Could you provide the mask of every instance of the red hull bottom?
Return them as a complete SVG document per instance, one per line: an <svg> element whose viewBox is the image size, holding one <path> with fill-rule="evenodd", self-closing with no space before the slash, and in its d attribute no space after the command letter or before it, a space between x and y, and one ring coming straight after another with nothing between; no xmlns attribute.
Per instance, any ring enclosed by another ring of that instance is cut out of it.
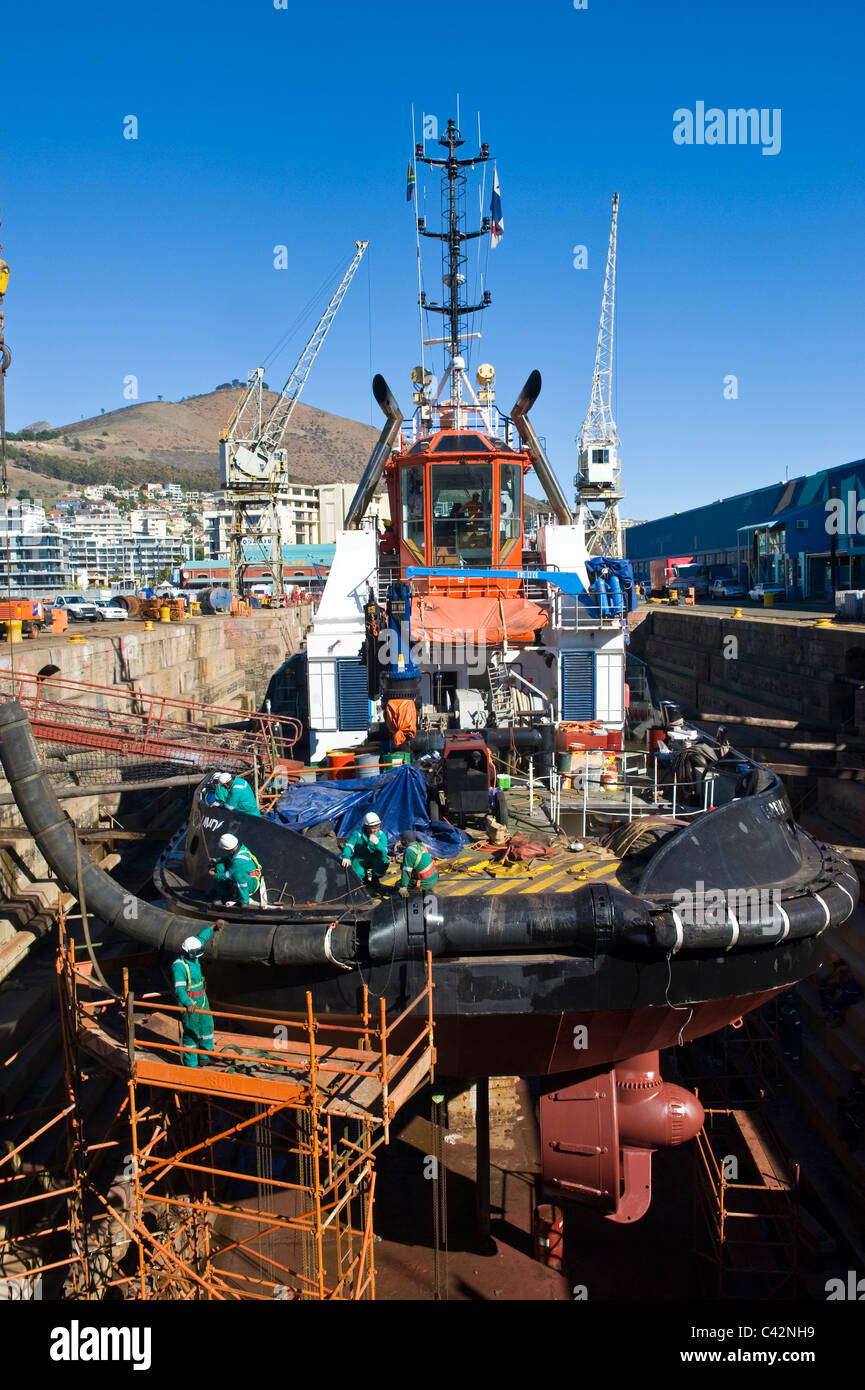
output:
<svg viewBox="0 0 865 1390"><path fill-rule="evenodd" d="M437 1069L441 1075L457 1078L504 1075L542 1076L610 1066L636 1055L658 1051L715 1032L767 1002L789 986L780 989L699 1003L681 1008L663 1007L540 1015L536 1014L436 1015Z"/></svg>

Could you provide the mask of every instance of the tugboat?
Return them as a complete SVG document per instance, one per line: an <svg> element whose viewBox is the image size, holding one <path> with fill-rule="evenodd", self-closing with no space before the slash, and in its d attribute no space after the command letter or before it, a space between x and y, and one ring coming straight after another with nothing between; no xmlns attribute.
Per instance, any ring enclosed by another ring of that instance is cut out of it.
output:
<svg viewBox="0 0 865 1390"><path fill-rule="evenodd" d="M470 159L460 158L461 134L449 121L439 159L416 147L416 161L442 171L443 229L419 232L442 241L445 301L421 304L445 319L446 371L437 385L424 364L412 371L415 417L408 425L381 375L372 387L386 420L352 502L307 646L311 762L370 743L409 751L415 764L383 775L423 780L429 815L453 812L442 764L462 751L481 757L476 787L466 773L453 794L464 811L489 809L494 830L520 818L539 855L510 864L494 843L478 837L440 864L435 893L375 896L343 867L336 846L275 819L227 810L199 787L188 825L162 856L154 881L173 914L144 902L130 918L127 898L96 870L87 881L90 909L162 951L178 948L193 918L214 919L209 870L225 832L238 836L263 866L269 907L220 907L227 926L207 947L213 1004L300 1015L309 991L317 1014L336 1023L359 1018L365 997L380 997L397 1014L423 987L427 953L432 953L439 1072L458 1079L520 1074L539 1080L543 1183L550 1195L585 1202L617 1221L635 1221L650 1205L652 1151L693 1137L704 1118L696 1097L660 1078L658 1051L710 1033L766 1002L817 968L820 934L850 916L858 899L858 878L845 858L798 827L780 779L728 745L688 726L677 709L656 699L650 674L627 654L627 620L636 603L630 566L618 555L588 554L581 512L574 516L529 417L542 383L532 371L508 418L495 408L495 372L484 362L469 380L464 322L490 301L467 302L465 241L489 231L464 231L465 180L491 158L486 144ZM533 468L553 515L529 545L523 481ZM363 518L383 474L390 499L394 533L381 539ZM28 760L15 764L0 709L0 749L7 776L25 799L33 794Z"/></svg>

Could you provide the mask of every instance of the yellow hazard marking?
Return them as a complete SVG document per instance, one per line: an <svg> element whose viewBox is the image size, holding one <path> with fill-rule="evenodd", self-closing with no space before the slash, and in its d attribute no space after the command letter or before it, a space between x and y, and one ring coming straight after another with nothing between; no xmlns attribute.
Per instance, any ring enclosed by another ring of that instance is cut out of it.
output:
<svg viewBox="0 0 865 1390"><path fill-rule="evenodd" d="M505 865L489 859L480 859L470 862L453 861L440 867L440 877L435 891L446 897L503 896L509 893L528 895L548 892L571 893L579 886L590 879L615 878L622 861L614 856L600 860L596 856L575 861L558 858L553 861L542 859Z"/></svg>
<svg viewBox="0 0 865 1390"><path fill-rule="evenodd" d="M599 865L589 862L575 866L568 870L571 876L578 879L593 878L601 877L607 874L614 874L618 868L621 861L616 859L612 859Z"/></svg>
<svg viewBox="0 0 865 1390"><path fill-rule="evenodd" d="M469 882L471 883L457 885L451 889L449 896L466 896L479 893L483 891L483 886L477 882Z"/></svg>
<svg viewBox="0 0 865 1390"><path fill-rule="evenodd" d="M558 887L568 885L572 890L573 884L569 870L560 868L551 874L545 875L543 879L524 888L522 892L537 892L558 891Z"/></svg>

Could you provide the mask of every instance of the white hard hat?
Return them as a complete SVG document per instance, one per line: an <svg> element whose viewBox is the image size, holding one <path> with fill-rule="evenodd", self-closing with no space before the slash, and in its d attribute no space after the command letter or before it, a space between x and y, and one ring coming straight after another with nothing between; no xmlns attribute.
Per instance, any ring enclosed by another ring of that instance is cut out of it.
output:
<svg viewBox="0 0 865 1390"><path fill-rule="evenodd" d="M203 951L203 945L199 938L195 936L190 936L183 941L181 949L184 954L189 955L200 955Z"/></svg>
<svg viewBox="0 0 865 1390"><path fill-rule="evenodd" d="M231 833L225 833L220 838L218 843L220 850L228 852L236 850L239 844L238 838Z"/></svg>
<svg viewBox="0 0 865 1390"><path fill-rule="evenodd" d="M363 817L363 827L367 828L370 827L380 825L381 823L380 817L374 811L370 811Z"/></svg>
<svg viewBox="0 0 865 1390"><path fill-rule="evenodd" d="M223 785L227 785L231 783L233 779L232 774L227 772L223 772L216 775L216 781Z"/></svg>

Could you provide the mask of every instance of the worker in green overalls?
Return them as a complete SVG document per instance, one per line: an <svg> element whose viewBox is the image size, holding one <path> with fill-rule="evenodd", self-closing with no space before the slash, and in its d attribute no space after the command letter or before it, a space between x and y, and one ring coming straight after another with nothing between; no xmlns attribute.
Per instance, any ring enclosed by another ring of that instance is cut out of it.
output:
<svg viewBox="0 0 865 1390"><path fill-rule="evenodd" d="M341 864L345 868L350 868L359 880L381 891L381 876L387 871L389 864L387 838L381 828L381 821L377 813L371 811L364 816L361 827L350 836L343 847Z"/></svg>
<svg viewBox="0 0 865 1390"><path fill-rule="evenodd" d="M226 809L239 811L248 814L257 816L261 814L253 789L245 778L226 772L216 774L214 781L213 798L215 804L224 805Z"/></svg>
<svg viewBox="0 0 865 1390"><path fill-rule="evenodd" d="M219 886L218 894L226 906L247 905L255 893L259 894L261 906L267 907L267 897L262 868L256 858L246 846L241 844L235 835L227 832L219 838L220 857L209 872Z"/></svg>
<svg viewBox="0 0 865 1390"><path fill-rule="evenodd" d="M180 954L171 966L176 1001L186 1010L182 1018L183 1066L198 1067L199 1060L197 1050L213 1052L214 1038L213 1016L210 1012L201 963L204 946L215 930L219 930L223 925L221 921L213 927L207 926L200 930L197 936L190 936L183 941Z"/></svg>
<svg viewBox="0 0 865 1390"><path fill-rule="evenodd" d="M403 848L402 873L398 891L400 896L407 897L410 891L428 891L434 888L439 878L438 870L432 857L429 852L413 833L407 832L400 837Z"/></svg>

